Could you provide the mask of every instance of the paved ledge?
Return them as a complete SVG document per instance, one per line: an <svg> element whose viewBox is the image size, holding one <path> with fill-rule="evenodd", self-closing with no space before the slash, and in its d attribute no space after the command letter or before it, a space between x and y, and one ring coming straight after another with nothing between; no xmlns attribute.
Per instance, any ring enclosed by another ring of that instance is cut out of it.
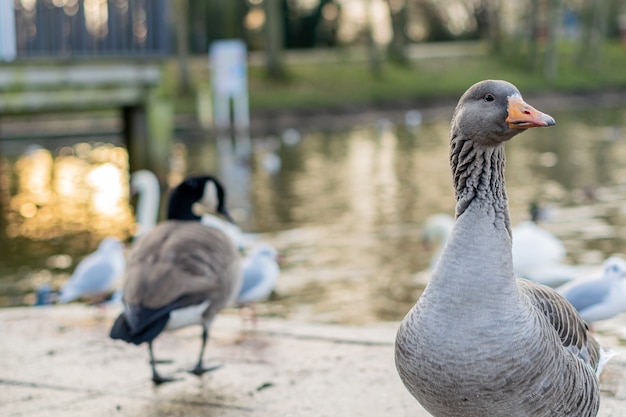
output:
<svg viewBox="0 0 626 417"><path fill-rule="evenodd" d="M0 309L0 415L37 417L110 416L170 416L273 417L277 416L320 417L372 416L425 417L429 416L404 389L393 364L393 344L397 323L379 323L366 326L320 325L262 318L255 330L244 329L236 311L228 311L216 319L205 358L224 364L222 368L199 378L184 372L194 365L200 346L199 328L189 328L163 335L154 343L157 357L174 360L171 364L158 365L163 375L174 375L182 380L154 388L150 380L147 349L108 339L110 325L117 312L116 307L105 311L80 305L39 308ZM597 327L599 340L620 353L608 365L601 379L603 400L600 417L623 417L626 403L626 328L623 316Z"/></svg>

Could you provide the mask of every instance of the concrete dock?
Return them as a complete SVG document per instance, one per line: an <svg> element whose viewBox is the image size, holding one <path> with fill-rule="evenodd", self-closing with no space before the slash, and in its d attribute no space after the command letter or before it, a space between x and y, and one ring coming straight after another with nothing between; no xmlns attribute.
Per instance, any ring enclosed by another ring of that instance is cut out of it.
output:
<svg viewBox="0 0 626 417"><path fill-rule="evenodd" d="M276 319L262 318L254 330L249 323L244 326L236 311L227 311L216 319L205 356L207 363L221 363L223 367L200 378L184 372L194 366L200 347L200 327L189 328L161 335L154 346L157 358L172 360L172 364L160 364L158 370L165 376L175 376L181 380L157 387L152 385L146 345L140 347L109 339L108 332L118 308L100 309L76 304L41 308L16 308L0 310L0 415L8 417L138 416L271 417L281 416L316 417L374 416L421 417L429 416L405 390L395 370L393 358L393 344L398 323L379 323L362 326L325 325ZM603 345L617 352L601 376L602 404L599 417L626 417L626 315L596 325L597 336Z"/></svg>

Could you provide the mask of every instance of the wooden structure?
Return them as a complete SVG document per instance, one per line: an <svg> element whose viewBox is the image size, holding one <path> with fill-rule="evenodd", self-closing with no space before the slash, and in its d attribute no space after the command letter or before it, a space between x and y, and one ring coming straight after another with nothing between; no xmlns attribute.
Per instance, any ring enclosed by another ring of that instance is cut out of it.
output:
<svg viewBox="0 0 626 417"><path fill-rule="evenodd" d="M104 62L96 65L79 62L38 65L31 63L17 63L0 66L0 124L2 115L9 115L105 109L119 109L123 123L123 137L129 153L131 171L144 168L150 169L158 173L160 178L164 178L164 161L167 161L173 127L173 116L171 107L164 100L160 100L156 92L162 77L162 73L160 64L138 61L123 63Z"/></svg>
<svg viewBox="0 0 626 417"><path fill-rule="evenodd" d="M0 0L3 4L0 8L0 83L0 124L4 115L12 115L57 112L91 111L101 109L119 109L123 127L123 137L128 150L131 170L146 168L154 171L164 180L173 126L172 107L157 94L162 77L161 61L171 54L171 0L107 0L96 3L80 0L69 2L52 2L48 0L18 2Z"/></svg>

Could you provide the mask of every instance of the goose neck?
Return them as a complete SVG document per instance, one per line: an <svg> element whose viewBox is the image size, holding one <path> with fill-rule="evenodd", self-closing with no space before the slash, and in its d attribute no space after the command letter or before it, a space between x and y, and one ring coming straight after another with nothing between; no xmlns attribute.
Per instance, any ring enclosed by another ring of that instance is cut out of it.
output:
<svg viewBox="0 0 626 417"><path fill-rule="evenodd" d="M487 212L492 216L495 223L504 226L511 236L511 229L504 175L505 159L504 144L493 146L483 146L476 144L471 140L457 136L453 136L451 141L450 160L457 203L456 208L456 215L458 219L469 207L475 205L482 208L481 212Z"/></svg>

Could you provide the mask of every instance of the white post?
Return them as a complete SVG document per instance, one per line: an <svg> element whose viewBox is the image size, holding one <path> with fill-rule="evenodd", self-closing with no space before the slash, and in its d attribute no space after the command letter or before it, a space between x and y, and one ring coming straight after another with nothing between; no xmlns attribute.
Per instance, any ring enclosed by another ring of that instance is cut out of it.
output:
<svg viewBox="0 0 626 417"><path fill-rule="evenodd" d="M217 129L222 130L228 129L231 125L231 98L233 115L232 120L237 131L247 131L249 127L249 110L247 76L247 53L245 43L239 39L215 41L210 47L209 53L211 74L212 88L214 96L214 122Z"/></svg>
<svg viewBox="0 0 626 417"><path fill-rule="evenodd" d="M16 46L15 19L14 6L13 0L9 0L7 1L0 1L0 60L7 61L13 61L16 57L17 53Z"/></svg>

